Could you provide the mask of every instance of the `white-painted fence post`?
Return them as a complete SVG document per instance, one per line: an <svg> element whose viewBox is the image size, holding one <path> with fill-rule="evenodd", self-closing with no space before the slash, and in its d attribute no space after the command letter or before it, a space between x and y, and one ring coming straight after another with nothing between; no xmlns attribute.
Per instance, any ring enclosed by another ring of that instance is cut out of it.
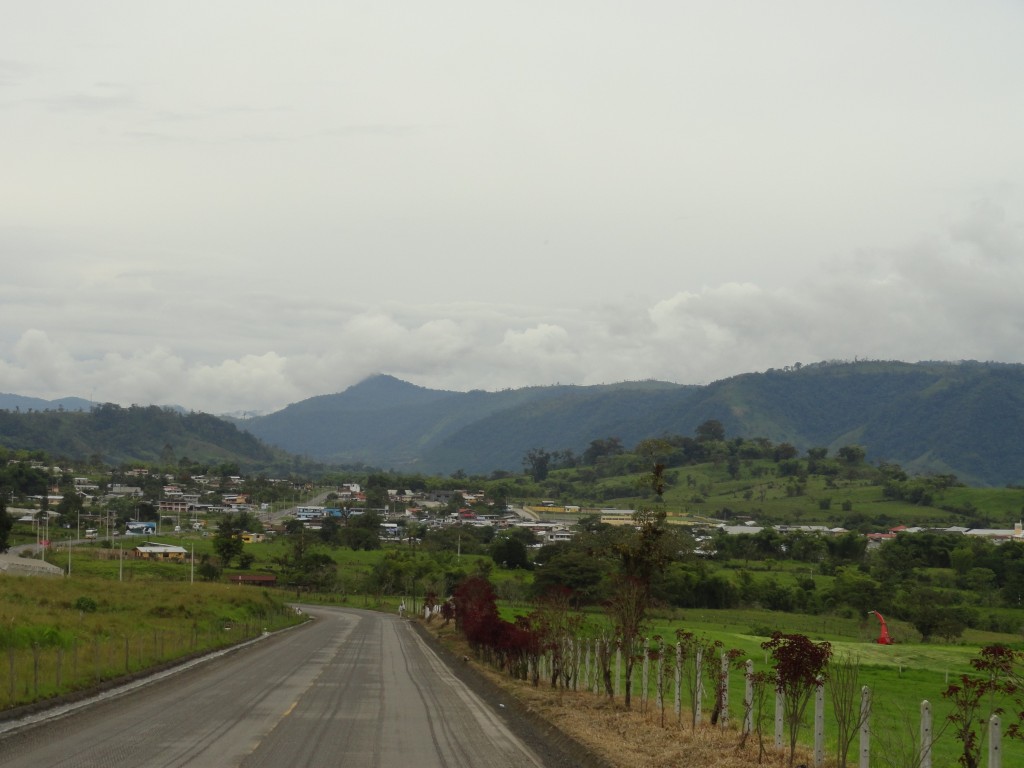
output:
<svg viewBox="0 0 1024 768"><path fill-rule="evenodd" d="M824 685L823 680L819 677L817 681L815 693L814 736L814 765L818 768L824 764L825 736L824 695Z"/></svg>
<svg viewBox="0 0 1024 768"><path fill-rule="evenodd" d="M989 738L988 761L988 768L1002 768L1002 761L1000 717L994 714L989 718Z"/></svg>
<svg viewBox="0 0 1024 768"><path fill-rule="evenodd" d="M932 768L932 743L933 739L932 728L932 715L930 703L925 699L921 704L920 711L921 715L920 732L920 748L918 768Z"/></svg>
<svg viewBox="0 0 1024 768"><path fill-rule="evenodd" d="M721 667L719 689L719 724L722 729L728 728L729 712L729 656L723 651L721 659Z"/></svg>
<svg viewBox="0 0 1024 768"><path fill-rule="evenodd" d="M870 760L870 727L871 695L870 690L866 685L862 689L861 710L860 747L859 768L869 768Z"/></svg>
<svg viewBox="0 0 1024 768"><path fill-rule="evenodd" d="M752 660L748 659L745 666L744 714L743 733L748 734L753 731L753 686L754 664Z"/></svg>
<svg viewBox="0 0 1024 768"><path fill-rule="evenodd" d="M775 707L775 714L774 741L776 749L781 750L785 747L783 746L784 724L784 694L780 691L776 690Z"/></svg>

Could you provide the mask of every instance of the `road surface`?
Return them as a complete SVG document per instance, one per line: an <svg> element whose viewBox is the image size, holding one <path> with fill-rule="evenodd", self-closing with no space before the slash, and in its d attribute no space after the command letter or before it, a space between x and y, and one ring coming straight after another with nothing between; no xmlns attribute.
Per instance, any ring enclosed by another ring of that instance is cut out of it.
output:
<svg viewBox="0 0 1024 768"><path fill-rule="evenodd" d="M342 765L381 768L527 768L544 765L540 756L507 728L500 707L493 708L462 684L407 623L395 616L343 608L309 608L316 620L301 628L270 637L214 660L31 727L0 733L0 765L9 768L36 768L208 766L212 768L271 766L275 768Z"/></svg>

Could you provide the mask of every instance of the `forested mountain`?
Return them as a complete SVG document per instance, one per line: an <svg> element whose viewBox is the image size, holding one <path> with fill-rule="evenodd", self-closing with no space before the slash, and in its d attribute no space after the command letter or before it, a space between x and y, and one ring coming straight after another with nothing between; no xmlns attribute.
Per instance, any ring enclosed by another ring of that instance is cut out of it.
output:
<svg viewBox="0 0 1024 768"><path fill-rule="evenodd" d="M805 449L861 444L871 461L894 461L915 472L951 472L971 484L1024 484L1024 366L986 363L907 363L877 361L816 364L737 376L700 387L656 382L635 382L604 386L552 386L490 392L452 392L424 389L387 376L375 376L338 394L315 397L269 415L244 421L242 427L272 444L325 461L356 461L401 471L489 473L495 470L520 471L524 455L533 448L581 453L591 441L615 436L626 445L663 434L693 435L697 425L714 418L722 423L730 436L759 436Z"/></svg>
<svg viewBox="0 0 1024 768"><path fill-rule="evenodd" d="M983 363L910 363L872 362L816 364L742 375L698 387L651 381L595 386L556 386L464 392L430 390L387 376L374 376L337 394L312 397L269 415L235 422L169 408L104 405L89 411L0 409L0 446L41 450L56 456L101 458L111 464L126 461L164 462L172 458L230 460L250 468L291 467L302 461L281 451L332 464L361 464L404 472L489 474L497 470L521 472L525 455L534 449L581 455L593 441L616 437L629 448L643 439L665 435L693 436L698 425L714 419L722 423L728 437L764 437L775 443L790 443L802 452L811 447L863 446L870 462L891 461L917 473L953 473L966 483L978 485L1024 485L1024 365Z"/></svg>
<svg viewBox="0 0 1024 768"><path fill-rule="evenodd" d="M56 458L93 459L109 464L140 462L163 466L174 466L181 460L229 462L248 470L288 466L291 460L283 451L268 446L253 435L220 418L200 413L182 413L170 408L132 406L126 409L111 403L92 407L92 411L64 411L52 410L25 412L0 411L0 445L7 448L42 451Z"/></svg>

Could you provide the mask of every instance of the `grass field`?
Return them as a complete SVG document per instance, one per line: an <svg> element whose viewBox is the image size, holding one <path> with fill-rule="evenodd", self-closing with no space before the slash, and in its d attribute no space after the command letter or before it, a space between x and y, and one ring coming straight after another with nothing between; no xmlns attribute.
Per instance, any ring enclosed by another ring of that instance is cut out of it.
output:
<svg viewBox="0 0 1024 768"><path fill-rule="evenodd" d="M752 610L702 610L654 614L648 626L647 637L659 636L674 644L676 630L686 630L722 644L725 649L742 649L741 660L752 659L757 672L769 669L772 661L761 646L770 631L805 635L817 642L829 641L836 659L855 659L860 665L859 685L870 688L872 700L872 765L904 765L918 739L920 703L926 700L932 704L934 729L939 736L934 746L934 766L954 766L961 748L944 722L951 708L941 694L949 684L971 670L970 661L983 645L999 642L1021 648L1020 636L968 631L959 645L909 643L886 646L876 644L877 627L858 620ZM730 711L734 724L743 718L744 674L736 669L730 675ZM1024 742L1004 740L1004 765L1024 765ZM836 733L829 695L825 699L827 755L834 754ZM599 610L583 614L593 633L606 624L606 618ZM507 620L526 611L502 605L502 614ZM670 672L666 700L671 708L674 697ZM802 742L810 743L812 734L809 722L803 730ZM654 670L650 670L649 697L655 696ZM634 682L634 694L639 696L641 688L638 680ZM851 753L856 758L856 740Z"/></svg>
<svg viewBox="0 0 1024 768"><path fill-rule="evenodd" d="M0 575L0 709L91 687L99 682L135 672L196 653L223 647L302 620L286 603L283 594L249 587L164 580L158 575L167 565L133 571L134 578L124 581L73 572L73 576L62 579Z"/></svg>

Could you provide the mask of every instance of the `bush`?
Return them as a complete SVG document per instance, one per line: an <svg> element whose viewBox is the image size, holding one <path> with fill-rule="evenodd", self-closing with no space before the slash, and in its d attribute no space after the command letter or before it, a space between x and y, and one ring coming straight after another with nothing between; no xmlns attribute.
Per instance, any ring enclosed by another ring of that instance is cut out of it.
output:
<svg viewBox="0 0 1024 768"><path fill-rule="evenodd" d="M74 604L75 609L85 613L92 613L96 612L98 607L95 600L86 596L82 596L77 599Z"/></svg>

